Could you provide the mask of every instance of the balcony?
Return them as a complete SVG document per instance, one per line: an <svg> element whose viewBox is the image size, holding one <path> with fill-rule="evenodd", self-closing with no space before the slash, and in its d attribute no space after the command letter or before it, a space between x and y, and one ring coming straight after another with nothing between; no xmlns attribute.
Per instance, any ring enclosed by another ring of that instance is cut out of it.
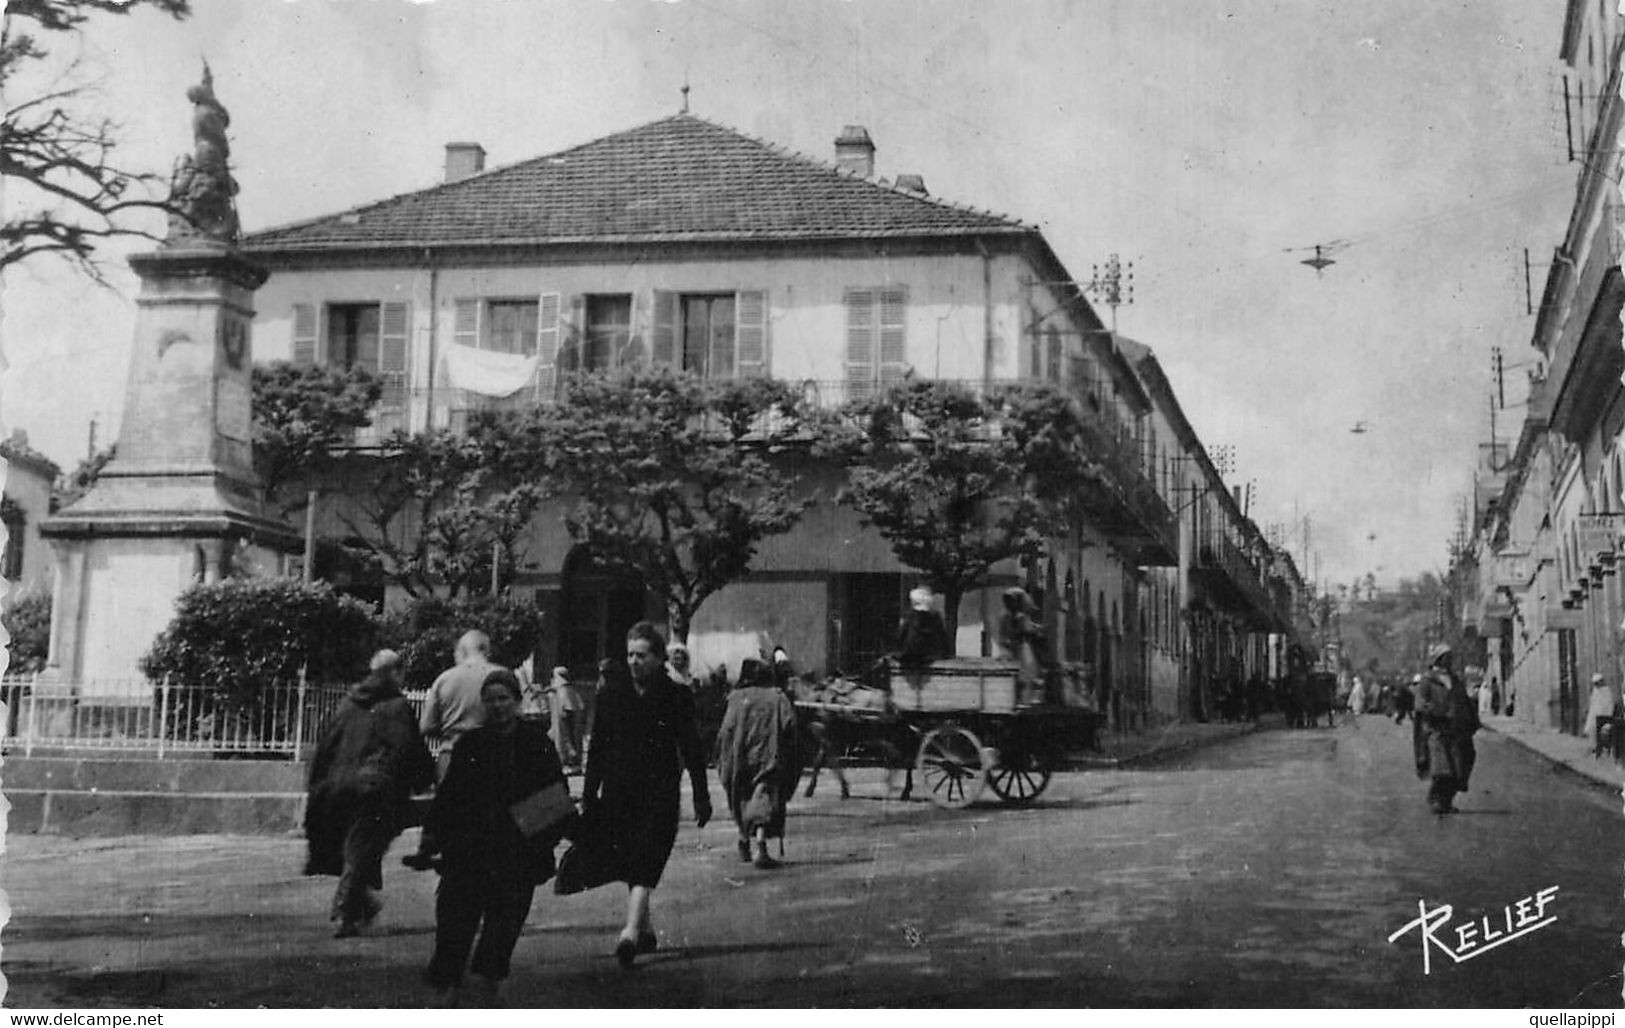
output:
<svg viewBox="0 0 1625 1028"><path fill-rule="evenodd" d="M1220 604L1244 615L1247 624L1256 631L1285 631L1289 628L1255 564L1233 541L1223 535L1209 534L1198 546L1192 573Z"/></svg>
<svg viewBox="0 0 1625 1028"><path fill-rule="evenodd" d="M1172 566L1177 563L1177 521L1150 474L1148 456L1132 429L1118 420L1101 400L1099 391L1084 389L1076 384L1087 452L1097 471L1092 484L1078 498L1082 515L1135 563L1144 566ZM427 425L460 433L466 431L472 415L486 411L521 411L545 400L534 388L504 398L485 397L456 388L410 388L389 383L373 425L356 432L352 444L359 448L377 448L394 430L420 430ZM803 380L795 383L809 407L832 411L853 400L871 397L882 387L882 383L841 380ZM979 380L948 380L979 395L989 384ZM773 426L765 420L760 430L769 432Z"/></svg>

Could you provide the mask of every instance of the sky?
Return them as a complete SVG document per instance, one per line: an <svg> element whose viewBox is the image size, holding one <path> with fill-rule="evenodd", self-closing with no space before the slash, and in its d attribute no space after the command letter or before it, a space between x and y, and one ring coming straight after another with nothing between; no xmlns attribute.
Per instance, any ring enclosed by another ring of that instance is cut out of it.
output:
<svg viewBox="0 0 1625 1028"><path fill-rule="evenodd" d="M191 146L187 90L207 59L226 108L245 231L327 214L439 181L446 141L479 141L491 167L527 159L676 113L687 81L692 112L825 160L843 124L864 124L876 142L877 175L920 174L934 195L1038 224L1076 280L1115 253L1133 263L1134 301L1116 311L1120 331L1154 348L1191 421L1209 448L1233 447L1232 484L1254 483L1251 513L1262 527L1277 525L1303 571L1324 583L1375 575L1383 584L1441 568L1480 445L1488 441L1492 348L1505 350L1511 408L1499 415L1499 438L1515 437L1533 320L1526 312L1524 249L1530 250L1536 298L1572 204L1579 165L1567 163L1558 54L1563 5L1525 0L1315 2L1311 0L674 0L194 0L195 14L181 23L151 12L93 18L80 40L52 40L59 62L77 56L90 110L120 124L122 161L165 174ZM27 429L31 443L68 469L87 453L93 420L99 446L118 435L138 283L122 261L130 246L107 251L108 289L54 261L34 261L6 278L0 304L0 430ZM1300 264L1313 244L1346 241L1322 274Z"/></svg>

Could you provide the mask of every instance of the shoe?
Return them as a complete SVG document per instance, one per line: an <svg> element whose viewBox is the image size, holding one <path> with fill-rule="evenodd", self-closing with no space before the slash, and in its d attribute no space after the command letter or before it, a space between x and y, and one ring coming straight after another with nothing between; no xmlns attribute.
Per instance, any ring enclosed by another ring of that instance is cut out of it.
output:
<svg viewBox="0 0 1625 1028"><path fill-rule="evenodd" d="M335 931L333 937L337 939L352 938L360 935L360 927L356 922L345 920Z"/></svg>
<svg viewBox="0 0 1625 1028"><path fill-rule="evenodd" d="M782 863L768 854L765 849L757 853L752 863L755 868L763 870L770 870L780 868Z"/></svg>
<svg viewBox="0 0 1625 1028"><path fill-rule="evenodd" d="M619 940L615 952L616 957L622 969L630 969L633 965L638 952L638 943L633 939L622 936Z"/></svg>
<svg viewBox="0 0 1625 1028"><path fill-rule="evenodd" d="M366 898L360 925L365 927L373 924L381 913L383 906L382 902L374 896L370 895Z"/></svg>
<svg viewBox="0 0 1625 1028"><path fill-rule="evenodd" d="M737 844L737 848L740 861L746 863L751 862L752 858L750 844L747 840L740 840Z"/></svg>
<svg viewBox="0 0 1625 1028"><path fill-rule="evenodd" d="M442 986L435 988L429 1006L438 1009L451 1009L457 1006L460 992L456 986Z"/></svg>
<svg viewBox="0 0 1625 1028"><path fill-rule="evenodd" d="M473 974L469 986L470 1001L480 1008L497 1008L502 1005L499 995L499 981L479 974Z"/></svg>
<svg viewBox="0 0 1625 1028"><path fill-rule="evenodd" d="M655 953L659 945L657 935L652 931L639 931L636 943L636 952L640 955Z"/></svg>

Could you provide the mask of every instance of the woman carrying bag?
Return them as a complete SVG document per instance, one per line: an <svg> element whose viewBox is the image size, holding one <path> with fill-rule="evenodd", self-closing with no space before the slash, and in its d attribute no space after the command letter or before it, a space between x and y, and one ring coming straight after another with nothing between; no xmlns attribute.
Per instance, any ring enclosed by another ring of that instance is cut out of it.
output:
<svg viewBox="0 0 1625 1028"><path fill-rule="evenodd" d="M536 886L547 881L555 872L553 849L568 827L573 813L559 756L542 723L518 718L522 690L513 672L498 668L487 675L480 691L485 723L460 740L424 824L419 853L405 859L409 867L424 868L437 856L441 878L436 899L435 949L424 977L443 1006L455 1002L472 949L473 999L494 1005L499 983L508 977L511 957L531 906Z"/></svg>

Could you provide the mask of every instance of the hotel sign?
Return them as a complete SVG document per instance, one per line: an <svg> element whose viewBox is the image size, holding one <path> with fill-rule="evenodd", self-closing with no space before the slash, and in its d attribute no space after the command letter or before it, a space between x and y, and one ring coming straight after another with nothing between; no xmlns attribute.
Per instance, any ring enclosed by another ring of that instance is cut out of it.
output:
<svg viewBox="0 0 1625 1028"><path fill-rule="evenodd" d="M1499 553L1495 557L1494 587L1520 591L1529 584L1533 570L1533 559L1529 553Z"/></svg>
<svg viewBox="0 0 1625 1028"><path fill-rule="evenodd" d="M1614 564L1617 541L1621 528L1625 526L1625 519L1617 514L1582 514L1577 517L1576 524L1579 563L1590 569L1595 576L1602 568Z"/></svg>

